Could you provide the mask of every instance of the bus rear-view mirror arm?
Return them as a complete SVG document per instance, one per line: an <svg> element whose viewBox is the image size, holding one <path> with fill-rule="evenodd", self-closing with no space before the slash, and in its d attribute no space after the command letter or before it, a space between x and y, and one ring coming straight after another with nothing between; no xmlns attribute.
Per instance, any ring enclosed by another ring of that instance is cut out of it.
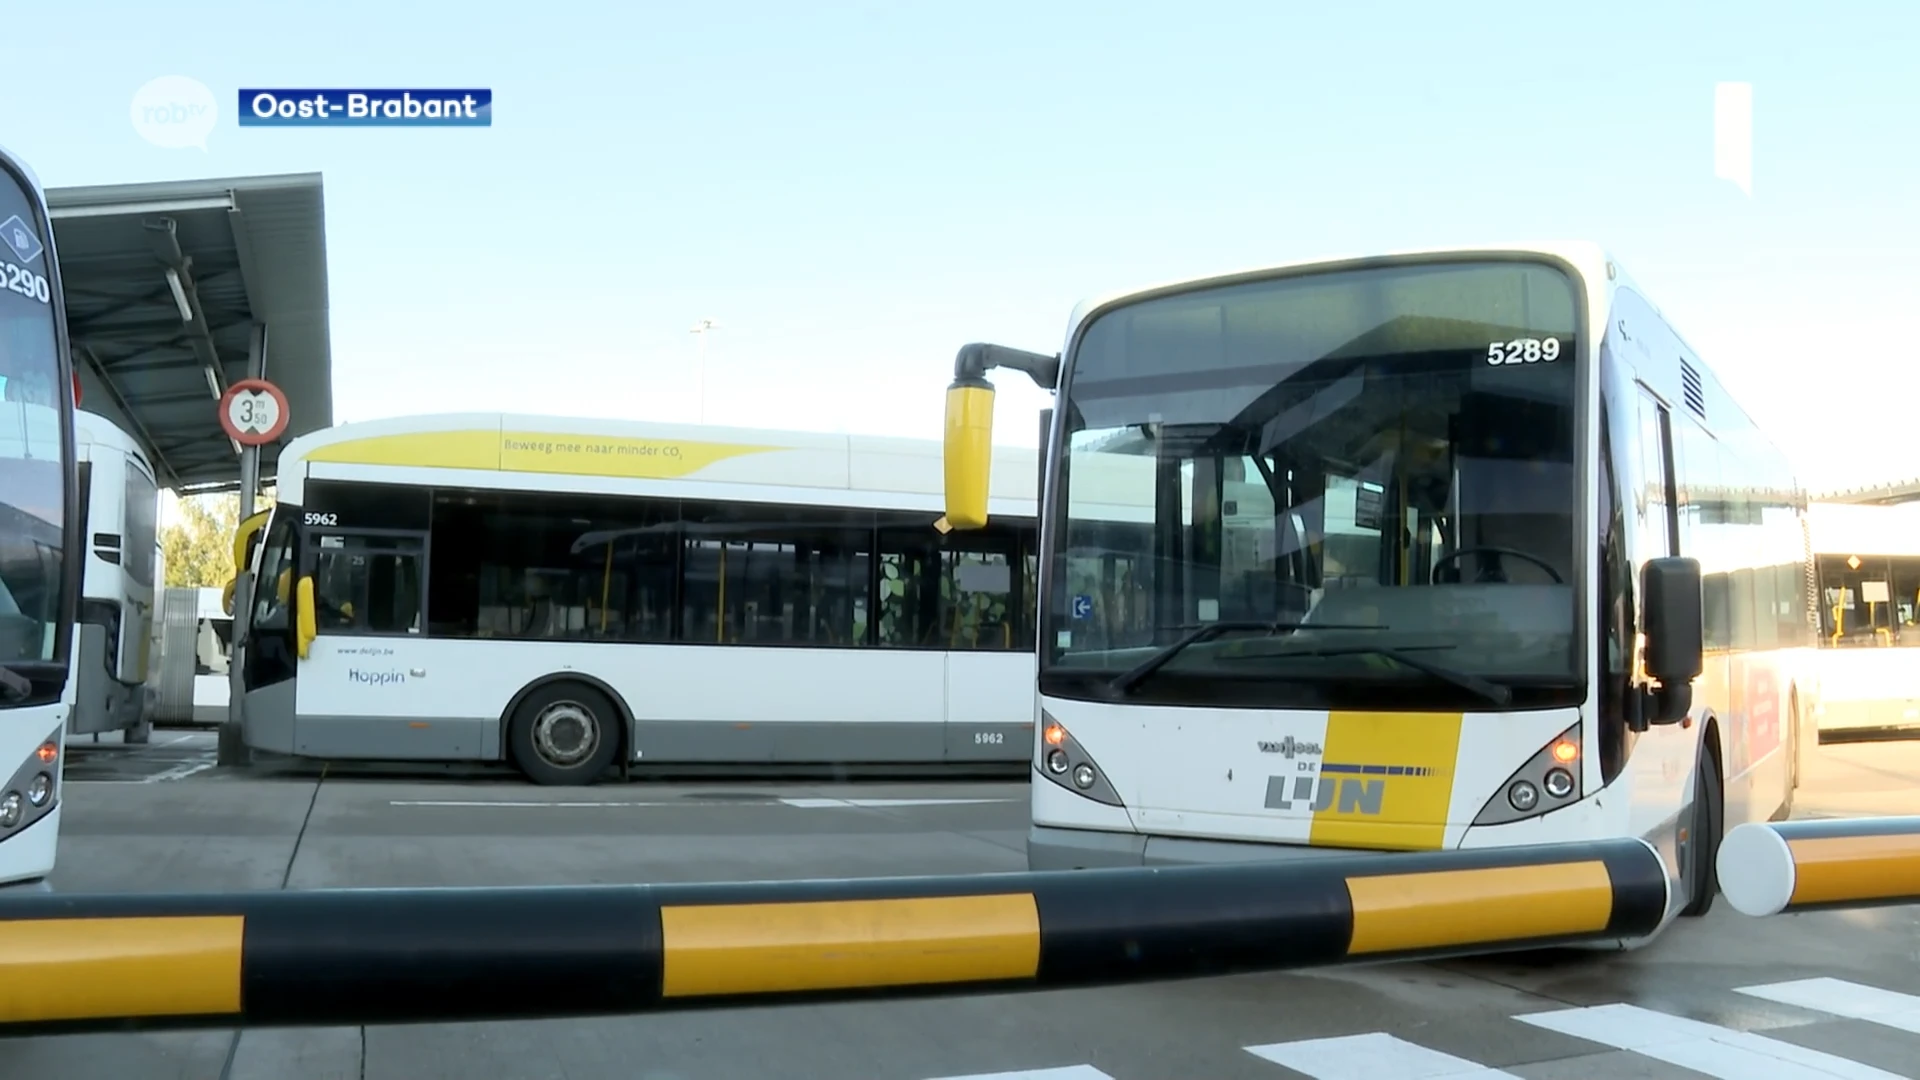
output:
<svg viewBox="0 0 1920 1080"><path fill-rule="evenodd" d="M1651 682L1639 709L1644 724L1671 724L1683 720L1690 712L1692 681L1702 672L1704 643L1701 569L1697 560L1684 557L1665 557L1648 560L1641 575L1645 620L1644 669Z"/></svg>
<svg viewBox="0 0 1920 1080"><path fill-rule="evenodd" d="M993 385L985 378L988 369L1007 368L1023 372L1042 388L1052 392L1057 388L1062 357L988 344L974 343L962 347L955 359L955 376L947 391L944 455L945 514L939 525L956 530L980 529L986 525L992 451Z"/></svg>

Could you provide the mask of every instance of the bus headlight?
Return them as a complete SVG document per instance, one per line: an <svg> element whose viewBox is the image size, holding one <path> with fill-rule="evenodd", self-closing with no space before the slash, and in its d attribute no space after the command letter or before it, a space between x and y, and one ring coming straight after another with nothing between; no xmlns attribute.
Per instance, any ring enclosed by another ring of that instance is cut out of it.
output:
<svg viewBox="0 0 1920 1080"><path fill-rule="evenodd" d="M16 791L7 793L4 797L0 797L0 828L12 828L20 822L23 811L23 800L21 794Z"/></svg>
<svg viewBox="0 0 1920 1080"><path fill-rule="evenodd" d="M40 773L35 776L28 786L27 797L34 807L43 807L51 796L53 785L52 777L46 773Z"/></svg>
<svg viewBox="0 0 1920 1080"><path fill-rule="evenodd" d="M1549 813L1571 804L1582 797L1582 726L1576 723L1551 740L1510 776L1488 800L1472 823L1475 827L1505 824Z"/></svg>
<svg viewBox="0 0 1920 1080"><path fill-rule="evenodd" d="M1544 781L1544 786L1548 794L1557 799L1564 799L1573 792L1575 785L1573 775L1564 769L1556 768L1547 772Z"/></svg>
<svg viewBox="0 0 1920 1080"><path fill-rule="evenodd" d="M1124 808L1124 804L1113 785L1092 760L1091 756L1057 720L1043 710L1041 714L1041 748L1035 769L1041 777L1075 794L1109 806Z"/></svg>

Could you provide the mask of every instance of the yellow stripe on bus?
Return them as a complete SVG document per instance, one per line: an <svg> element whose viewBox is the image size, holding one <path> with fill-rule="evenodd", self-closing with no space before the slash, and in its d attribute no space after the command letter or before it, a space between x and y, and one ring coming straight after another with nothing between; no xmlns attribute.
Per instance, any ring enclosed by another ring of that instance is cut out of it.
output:
<svg viewBox="0 0 1920 1080"><path fill-rule="evenodd" d="M687 476L720 461L751 454L777 451L786 447L588 434L471 429L372 436L317 447L306 456L309 462L503 471L639 479L669 479Z"/></svg>
<svg viewBox="0 0 1920 1080"><path fill-rule="evenodd" d="M1438 850L1443 844L1452 796L1463 718L1461 713L1335 712L1329 715L1316 804L1309 839L1311 845L1392 850Z"/></svg>
<svg viewBox="0 0 1920 1080"><path fill-rule="evenodd" d="M963 897L671 907L662 908L664 965L662 991L667 998L1034 978L1038 972L1040 949L1039 918L1033 895L1022 893Z"/></svg>

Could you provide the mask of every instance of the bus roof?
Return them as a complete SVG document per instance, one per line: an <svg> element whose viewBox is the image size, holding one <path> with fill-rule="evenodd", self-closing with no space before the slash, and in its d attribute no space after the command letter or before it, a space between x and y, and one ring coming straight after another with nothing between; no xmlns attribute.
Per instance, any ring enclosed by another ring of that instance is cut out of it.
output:
<svg viewBox="0 0 1920 1080"><path fill-rule="evenodd" d="M74 415L76 448L82 460L85 460L90 446L97 445L126 454L138 461L151 478L154 471L139 443L128 432L101 414L76 408Z"/></svg>
<svg viewBox="0 0 1920 1080"><path fill-rule="evenodd" d="M1456 256L1466 259L1491 256L1537 255L1562 259L1574 265L1588 280L1589 288L1606 284L1606 267L1614 262L1604 248L1595 242L1579 240L1551 240L1471 246L1406 249L1383 252L1334 254L1279 263L1248 266L1229 271L1179 279L1169 279L1138 287L1116 290L1090 297L1077 304L1070 316L1066 340L1070 342L1084 320L1096 310L1120 302L1143 298L1164 291L1225 284L1242 279L1280 273L1355 269L1400 259Z"/></svg>

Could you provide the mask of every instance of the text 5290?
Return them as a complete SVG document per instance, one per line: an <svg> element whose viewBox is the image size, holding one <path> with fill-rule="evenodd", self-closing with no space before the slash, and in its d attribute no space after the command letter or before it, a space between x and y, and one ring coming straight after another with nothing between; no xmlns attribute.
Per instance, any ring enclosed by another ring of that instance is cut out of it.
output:
<svg viewBox="0 0 1920 1080"><path fill-rule="evenodd" d="M47 278L28 269L9 262L0 262L0 286L11 292L34 299L43 304L51 303L51 290Z"/></svg>

